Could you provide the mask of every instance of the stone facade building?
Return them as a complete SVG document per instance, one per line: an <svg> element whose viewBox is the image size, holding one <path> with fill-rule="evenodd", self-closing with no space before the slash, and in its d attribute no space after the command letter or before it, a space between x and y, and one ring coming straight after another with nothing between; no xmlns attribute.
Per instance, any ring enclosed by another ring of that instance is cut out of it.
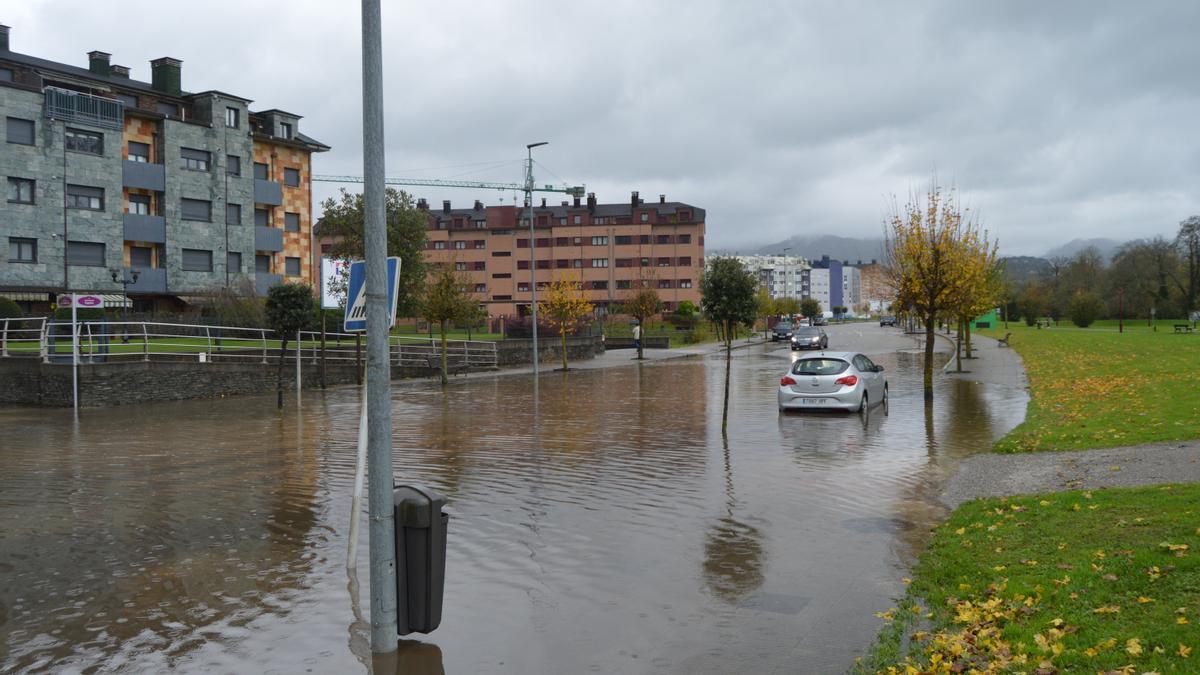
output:
<svg viewBox="0 0 1200 675"><path fill-rule="evenodd" d="M283 280L313 283L318 275L312 267L311 154L330 148L299 132L299 116L279 110L250 111L250 100L219 91L187 92L181 89L182 62L166 57L151 61L151 83L131 79L129 67L111 64L107 52L90 51L86 69L10 51L10 29L0 25L0 117L5 118L5 142L0 145L0 172L7 182L7 199L0 222L7 253L0 257L0 295L16 299L30 311L44 310L59 292L127 293L135 310L173 309L225 288L265 291Z"/></svg>

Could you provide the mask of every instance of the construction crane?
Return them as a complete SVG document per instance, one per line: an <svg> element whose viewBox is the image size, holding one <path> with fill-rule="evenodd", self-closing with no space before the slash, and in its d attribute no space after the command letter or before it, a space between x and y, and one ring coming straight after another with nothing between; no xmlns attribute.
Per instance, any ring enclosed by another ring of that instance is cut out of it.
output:
<svg viewBox="0 0 1200 675"><path fill-rule="evenodd" d="M458 180L420 179L404 178L385 178L385 184L390 185L484 189L518 192L525 192L525 184ZM539 192L563 193L576 197L583 197L586 191L586 186L572 186L562 185L558 186L547 184L540 187L535 186L532 191ZM336 175L313 175L311 181L318 182L349 183L363 183L364 179L360 176Z"/></svg>

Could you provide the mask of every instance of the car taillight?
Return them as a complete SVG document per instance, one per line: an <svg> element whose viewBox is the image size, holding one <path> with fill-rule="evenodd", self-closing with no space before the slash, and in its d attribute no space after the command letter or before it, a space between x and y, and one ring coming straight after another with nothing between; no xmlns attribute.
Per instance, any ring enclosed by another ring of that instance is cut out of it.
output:
<svg viewBox="0 0 1200 675"><path fill-rule="evenodd" d="M857 384L858 380L857 376L852 374L836 379L834 384L838 384L848 386L853 386Z"/></svg>
<svg viewBox="0 0 1200 675"><path fill-rule="evenodd" d="M790 386L798 384L794 379L789 376L783 376L780 381L780 386Z"/></svg>

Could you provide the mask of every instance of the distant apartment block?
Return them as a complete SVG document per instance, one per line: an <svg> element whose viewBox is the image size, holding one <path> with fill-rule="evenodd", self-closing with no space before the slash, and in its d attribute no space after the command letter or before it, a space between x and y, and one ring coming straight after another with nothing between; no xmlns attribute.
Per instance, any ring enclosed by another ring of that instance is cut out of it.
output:
<svg viewBox="0 0 1200 675"><path fill-rule="evenodd" d="M760 288L766 289L770 298L791 298L802 299L810 296L810 292L806 274L810 267L809 262L802 257L781 255L748 255L750 256L735 256L759 281Z"/></svg>
<svg viewBox="0 0 1200 675"><path fill-rule="evenodd" d="M122 293L120 278L137 280L125 286L136 310L179 309L223 288L254 289L262 295L269 286L286 280L313 283L310 170L312 153L330 149L300 132L298 115L278 110L250 111L251 100L216 90L192 93L182 90L182 62L166 56L150 62L151 82L132 80L129 67L111 64L108 52L90 51L86 69L10 51L10 29L0 25L0 114L5 120L5 143L0 146L0 170L7 183L7 200L0 223L8 254L0 258L0 294L39 310L61 292Z"/></svg>
<svg viewBox="0 0 1200 675"><path fill-rule="evenodd" d="M686 300L700 306L699 284L704 262L705 210L685 203L667 201L665 195L648 204L634 191L627 203L598 204L594 194L549 206L544 199L533 207L533 238L530 234L529 209L513 205L485 206L478 200L468 209L455 209L445 200L440 210L431 209L425 200L418 200L418 207L428 213L426 261L453 265L468 281L468 290L490 316L514 316L529 313L533 282L541 292L556 278L573 278L582 282L584 295L601 312L607 312L642 287L655 289L668 312Z"/></svg>

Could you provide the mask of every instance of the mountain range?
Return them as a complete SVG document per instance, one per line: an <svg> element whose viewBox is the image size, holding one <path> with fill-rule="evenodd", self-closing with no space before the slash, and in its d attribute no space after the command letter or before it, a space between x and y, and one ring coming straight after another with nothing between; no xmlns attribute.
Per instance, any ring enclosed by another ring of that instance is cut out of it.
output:
<svg viewBox="0 0 1200 675"><path fill-rule="evenodd" d="M832 235L798 235L776 243L746 250L713 251L718 254L769 255L780 255L785 254L803 257L809 260L820 260L824 254L834 259L854 262L861 261L866 263L872 260L882 260L884 243L883 238L851 238ZM1055 257L1071 258L1087 247L1095 247L1105 260L1110 260L1118 248L1125 243L1105 238L1076 239L1050 249L1042 256L1001 256L1010 259L1010 266L1014 265L1020 269L1039 270L1043 268L1042 264Z"/></svg>

